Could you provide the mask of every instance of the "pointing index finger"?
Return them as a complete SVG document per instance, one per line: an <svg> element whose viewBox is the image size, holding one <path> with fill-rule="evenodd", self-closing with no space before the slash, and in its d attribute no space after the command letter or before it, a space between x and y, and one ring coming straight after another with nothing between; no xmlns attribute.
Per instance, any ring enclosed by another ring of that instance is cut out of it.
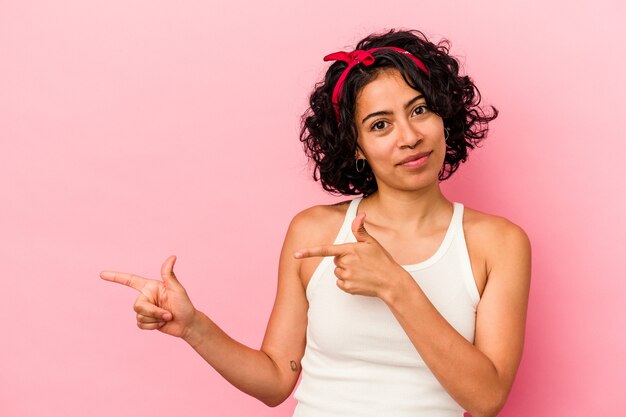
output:
<svg viewBox="0 0 626 417"><path fill-rule="evenodd" d="M112 271L102 271L99 276L104 280L118 283L135 289L139 291L143 288L148 279L132 274L120 272Z"/></svg>
<svg viewBox="0 0 626 417"><path fill-rule="evenodd" d="M294 257L298 259L313 257L318 257L339 256L344 255L345 251L344 245L323 245L325 246L320 246L303 249L299 250L294 253Z"/></svg>

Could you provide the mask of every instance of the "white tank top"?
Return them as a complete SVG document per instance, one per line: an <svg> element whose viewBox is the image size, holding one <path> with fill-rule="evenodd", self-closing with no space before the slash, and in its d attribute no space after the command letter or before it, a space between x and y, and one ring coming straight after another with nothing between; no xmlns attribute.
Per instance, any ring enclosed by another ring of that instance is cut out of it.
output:
<svg viewBox="0 0 626 417"><path fill-rule="evenodd" d="M305 354L302 360L302 378L294 396L298 401L293 417L462 417L464 410L450 396L433 375L387 306L378 298L348 294L337 288L332 257L325 257L314 272L306 290L309 307ZM442 243L434 255L422 262L412 265L402 265L416 281L429 299L448 322L464 337L473 343L474 337L476 308L479 300L479 294L474 280L462 226L463 205L455 202L452 219ZM356 215L361 198L355 198L350 204L335 243L357 242L351 231L351 224Z"/></svg>

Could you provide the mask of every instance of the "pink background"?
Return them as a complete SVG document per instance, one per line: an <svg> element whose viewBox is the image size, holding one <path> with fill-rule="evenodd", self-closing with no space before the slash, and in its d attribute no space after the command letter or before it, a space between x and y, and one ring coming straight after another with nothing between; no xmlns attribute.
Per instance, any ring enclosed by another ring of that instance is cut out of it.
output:
<svg viewBox="0 0 626 417"><path fill-rule="evenodd" d="M157 278L162 261L172 253L178 256L176 271L197 305L237 339L258 348L273 301L278 254L290 217L309 205L336 201L311 180L297 135L308 92L325 71L324 55L350 46L367 33L393 27L421 28L436 39L445 35L488 102L502 110L486 143L444 188L450 199L487 212L501 214L524 227L532 239L534 254L533 279L525 351L518 377L502 416L615 416L625 414L626 339L624 251L625 125L626 7L624 1L490 1L452 2L365 1L253 2L74 0L54 1L0 0L0 253L2 269L0 368L0 416L291 416L293 399L273 410L231 387L182 341L136 328L132 308L135 291L99 280L98 271L111 268Z"/></svg>

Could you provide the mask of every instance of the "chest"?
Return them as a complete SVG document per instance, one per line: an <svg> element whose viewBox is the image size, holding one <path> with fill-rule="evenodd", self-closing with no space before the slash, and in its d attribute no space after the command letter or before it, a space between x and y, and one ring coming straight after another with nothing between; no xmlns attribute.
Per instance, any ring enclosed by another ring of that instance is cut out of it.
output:
<svg viewBox="0 0 626 417"><path fill-rule="evenodd" d="M314 273L307 290L307 298L309 302L307 338L307 344L325 355L331 355L337 360L355 360L359 362L380 363L396 366L423 366L423 361L405 332L385 303L376 297L356 296L343 292L335 285L334 264L331 258L326 258ZM471 294L466 283L469 278L467 262L458 262L460 255L458 247L453 246L443 255L437 255L437 262L427 265L405 267L443 317L463 336L469 341L473 343L477 298Z"/></svg>
<svg viewBox="0 0 626 417"><path fill-rule="evenodd" d="M389 236L379 232L374 229L370 233L390 254L400 265L414 265L425 261L433 257L441 245L445 236L446 230L439 230L427 235L409 237ZM465 240L471 266L472 273L479 295L482 296L487 280L486 258L480 248L479 239L471 233L465 233ZM302 262L300 272L301 280L304 288L307 288L313 274L322 261L322 258L308 258Z"/></svg>

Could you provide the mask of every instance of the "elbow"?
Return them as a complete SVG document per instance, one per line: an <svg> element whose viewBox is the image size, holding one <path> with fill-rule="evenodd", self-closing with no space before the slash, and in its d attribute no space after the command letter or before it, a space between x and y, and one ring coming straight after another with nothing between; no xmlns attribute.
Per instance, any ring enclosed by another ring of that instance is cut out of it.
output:
<svg viewBox="0 0 626 417"><path fill-rule="evenodd" d="M282 404L282 401L263 401L263 403L267 406L272 408L276 407L281 404Z"/></svg>
<svg viewBox="0 0 626 417"><path fill-rule="evenodd" d="M272 408L277 407L283 403L288 398L286 397L280 397L276 396L274 397L262 398L261 401L267 406Z"/></svg>
<svg viewBox="0 0 626 417"><path fill-rule="evenodd" d="M283 403L288 397L288 395L275 395L273 396L264 398L260 398L260 399L266 406L274 408Z"/></svg>
<svg viewBox="0 0 626 417"><path fill-rule="evenodd" d="M492 408L488 409L486 408L479 411L468 411L471 417L496 417L501 408Z"/></svg>
<svg viewBox="0 0 626 417"><path fill-rule="evenodd" d="M496 417L503 407L506 400L506 395L499 393L494 392L493 395L489 395L481 404L477 404L477 406L471 410L467 410L472 417Z"/></svg>
<svg viewBox="0 0 626 417"><path fill-rule="evenodd" d="M273 408L281 404L283 402L278 400L272 399L261 399L262 402L267 406Z"/></svg>

